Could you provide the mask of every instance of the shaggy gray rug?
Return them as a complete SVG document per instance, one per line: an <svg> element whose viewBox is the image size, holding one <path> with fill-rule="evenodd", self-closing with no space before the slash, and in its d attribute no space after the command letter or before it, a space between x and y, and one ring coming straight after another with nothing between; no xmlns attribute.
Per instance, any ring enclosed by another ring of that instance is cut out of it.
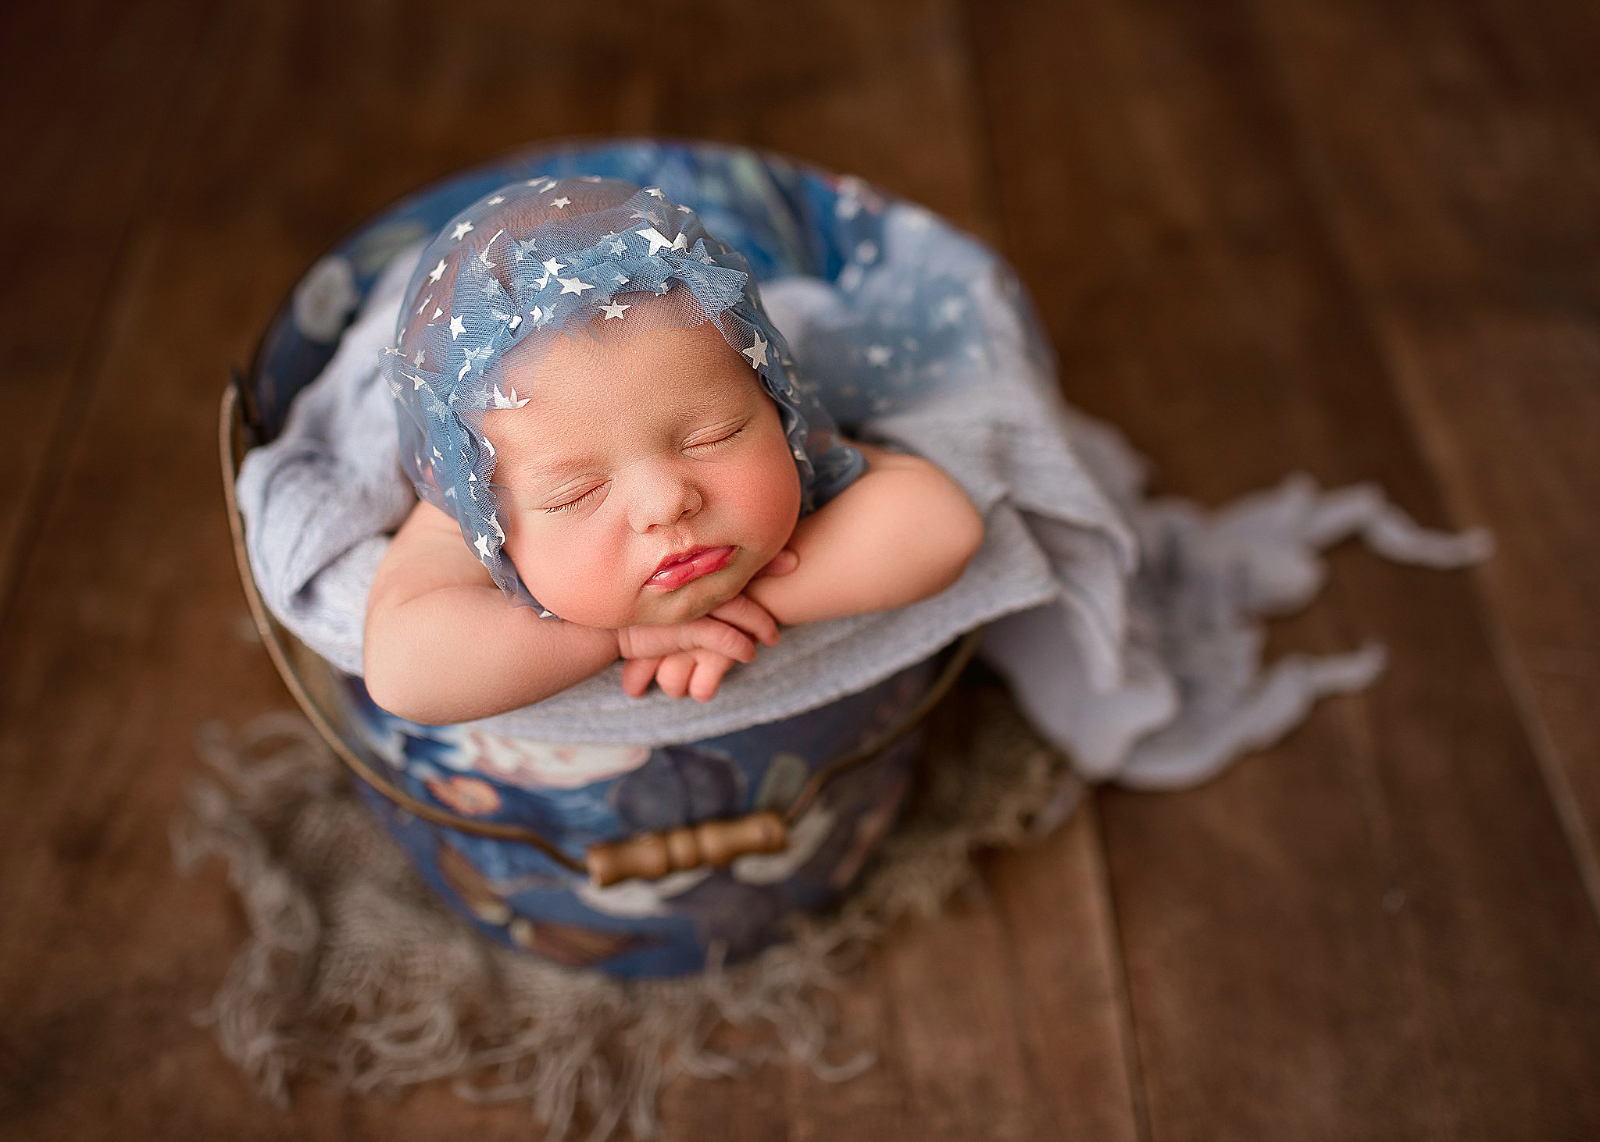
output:
<svg viewBox="0 0 1600 1142"><path fill-rule="evenodd" d="M180 867L191 868L210 854L224 858L250 931L202 1021L213 1027L224 1052L271 1098L286 1101L293 1080L313 1077L354 1091L393 1090L445 1078L464 1099L527 1100L551 1139L655 1135L658 1091L679 1074L705 1080L743 1075L767 1060L800 1061L825 1080L846 1081L874 1063L870 1055L836 1058L842 1036L833 996L850 970L905 914L934 914L973 877L976 849L1024 844L1049 832L1070 814L1082 787L1064 758L1042 743L996 685L961 686L934 715L918 790L900 823L841 910L796 921L793 939L737 966L711 962L700 976L662 981L626 981L552 965L488 942L438 902L355 796L328 750L299 715L268 715L234 734L213 726L201 735L201 751L220 781L198 783L172 837ZM724 1024L743 1028L740 1050L712 1050L706 1042Z"/></svg>

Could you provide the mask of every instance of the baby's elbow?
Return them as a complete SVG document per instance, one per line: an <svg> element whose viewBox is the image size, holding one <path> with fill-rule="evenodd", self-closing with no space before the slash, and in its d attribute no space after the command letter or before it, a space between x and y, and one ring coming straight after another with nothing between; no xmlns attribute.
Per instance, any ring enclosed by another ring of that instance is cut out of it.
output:
<svg viewBox="0 0 1600 1142"><path fill-rule="evenodd" d="M410 722L431 726L446 725L465 720L466 715L454 709L425 684L421 684L399 672L380 667L377 671L369 671L363 679L368 695L374 704L387 713Z"/></svg>
<svg viewBox="0 0 1600 1142"><path fill-rule="evenodd" d="M947 589L959 580L981 547L984 539L985 531L982 517L965 495L957 491L954 503L941 519L939 528L941 557L938 561L944 573L935 593Z"/></svg>
<svg viewBox="0 0 1600 1142"><path fill-rule="evenodd" d="M908 545L908 555L914 552L915 565L921 569L913 578L912 602L927 598L951 588L962 576L982 545L985 533L983 518L962 487L950 476L931 462L907 457L903 463L916 465L919 485L916 512L919 522L911 524L915 536Z"/></svg>
<svg viewBox="0 0 1600 1142"><path fill-rule="evenodd" d="M986 534L982 516L974 505L963 497L961 520L956 527L957 537L954 542L958 555L960 570L964 571L981 548Z"/></svg>
<svg viewBox="0 0 1600 1142"><path fill-rule="evenodd" d="M385 616L369 614L363 642L363 684L373 703L386 712L409 721L425 724L442 724L425 677L415 669L415 658L398 644L404 640Z"/></svg>
<svg viewBox="0 0 1600 1142"><path fill-rule="evenodd" d="M413 704L410 692L397 685L393 677L382 670L374 670L369 667L362 678L368 696L375 705L385 712L405 720L427 724Z"/></svg>
<svg viewBox="0 0 1600 1142"><path fill-rule="evenodd" d="M414 721L418 720L413 701L414 696L401 671L392 667L381 653L375 652L372 642L369 638L364 649L362 681L368 696L379 708L393 715Z"/></svg>
<svg viewBox="0 0 1600 1142"><path fill-rule="evenodd" d="M924 521L922 542L927 546L923 564L930 573L930 581L923 593L923 597L943 591L958 581L983 544L985 532L983 518L963 487L945 470L927 459L908 455L896 455L892 461L907 473L913 493L907 497L907 505Z"/></svg>

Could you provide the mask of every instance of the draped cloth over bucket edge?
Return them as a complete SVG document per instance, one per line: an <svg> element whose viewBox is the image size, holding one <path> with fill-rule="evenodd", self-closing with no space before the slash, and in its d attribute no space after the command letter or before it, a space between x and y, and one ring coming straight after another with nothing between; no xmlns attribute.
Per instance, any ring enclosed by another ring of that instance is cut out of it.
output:
<svg viewBox="0 0 1600 1142"><path fill-rule="evenodd" d="M1373 644L1342 655L1288 658L1260 671L1261 618L1303 606L1321 585L1321 549L1354 535L1386 557L1445 569L1486 557L1491 543L1481 531L1453 537L1420 529L1369 484L1324 492L1303 472L1213 513L1185 500L1147 496L1148 465L1115 431L1060 402L1052 366L1013 278L992 252L911 206L887 209L884 250L848 291L810 277L779 279L761 288L766 307L830 403L850 404L856 381L886 375L878 349L925 340L925 344L859 413L858 434L937 459L964 487L985 515L986 543L956 586L908 608L791 628L782 643L730 675L711 704L624 696L615 667L538 705L484 721L494 731L546 741L660 744L694 740L785 717L864 688L976 627L992 623L984 652L1041 730L1091 777L1148 787L1190 784L1212 775L1246 749L1267 745L1299 721L1319 695L1365 687L1382 671L1383 649ZM374 365L415 257L396 258L324 373L298 399L282 435L246 456L239 483L253 566L269 607L312 648L346 671L358 673L365 595L387 539L413 502L395 455L392 408ZM929 283L946 283L943 301L962 305L961 337L928 350Z"/></svg>

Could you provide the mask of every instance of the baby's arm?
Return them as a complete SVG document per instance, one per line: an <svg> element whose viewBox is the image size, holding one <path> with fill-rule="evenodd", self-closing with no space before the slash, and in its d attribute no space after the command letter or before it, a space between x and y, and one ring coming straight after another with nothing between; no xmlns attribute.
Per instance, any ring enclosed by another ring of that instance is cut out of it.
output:
<svg viewBox="0 0 1600 1142"><path fill-rule="evenodd" d="M867 471L828 504L800 521L788 546L798 557L798 568L785 576L756 578L744 593L785 625L899 607L936 594L954 583L983 542L982 518L959 485L934 464L920 458L860 444L869 465Z"/></svg>
<svg viewBox="0 0 1600 1142"><path fill-rule="evenodd" d="M420 501L393 539L369 592L364 640L364 677L369 693L379 706L402 717L428 724L445 724L503 712L554 694L600 671L619 655L615 632L540 619L532 608L512 606L465 545L456 522L434 506Z"/></svg>
<svg viewBox="0 0 1600 1142"><path fill-rule="evenodd" d="M364 643L364 677L369 694L380 707L407 719L428 724L445 724L494 715L540 701L601 671L619 656L666 655L691 649L709 649L736 661L750 662L756 647L746 631L769 643L778 636L765 615L741 599L690 623L608 630L539 618L532 608L511 605L464 543L457 522L432 505L420 501L391 543L369 592Z"/></svg>

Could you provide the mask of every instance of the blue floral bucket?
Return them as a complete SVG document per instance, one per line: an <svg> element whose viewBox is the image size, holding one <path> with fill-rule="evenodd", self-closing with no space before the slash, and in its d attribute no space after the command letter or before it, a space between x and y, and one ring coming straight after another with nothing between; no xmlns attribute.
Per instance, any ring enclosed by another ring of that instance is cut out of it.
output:
<svg viewBox="0 0 1600 1142"><path fill-rule="evenodd" d="M855 208L872 189L765 153L713 144L636 140L568 143L522 152L435 183L402 200L340 242L307 273L267 327L250 368L224 394L222 430L224 480L242 580L270 655L298 703L354 776L365 799L438 895L495 939L556 962L631 977L677 975L702 970L711 954L736 962L785 937L793 917L837 904L894 824L911 788L921 718L951 683L977 640L974 631L958 645L858 692L792 717L702 741L654 746L546 743L500 736L472 726L429 727L397 718L373 704L359 678L345 675L294 639L264 608L244 552L243 525L232 490L243 453L278 434L294 396L323 371L349 318L393 256L435 232L464 205L514 179L593 174L664 187L700 213L708 229L742 252L759 280L800 273L835 281L849 266L849 252L882 240L880 214Z"/></svg>

